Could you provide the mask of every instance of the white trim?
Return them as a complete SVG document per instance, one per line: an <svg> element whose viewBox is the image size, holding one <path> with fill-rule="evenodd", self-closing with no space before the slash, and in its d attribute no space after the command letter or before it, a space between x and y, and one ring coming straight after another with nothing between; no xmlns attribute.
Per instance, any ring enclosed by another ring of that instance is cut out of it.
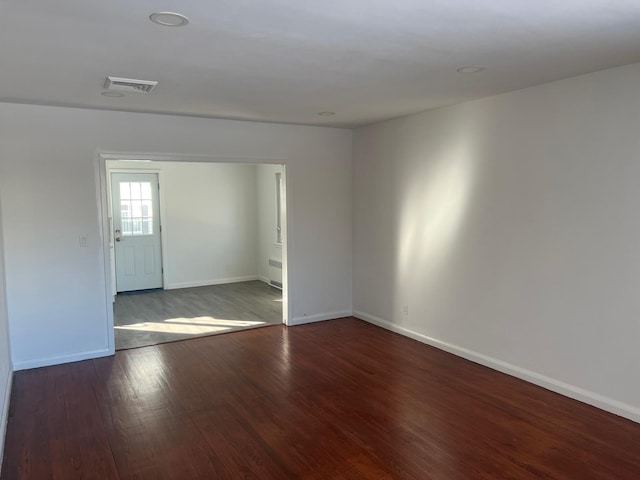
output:
<svg viewBox="0 0 640 480"><path fill-rule="evenodd" d="M196 287L215 285L234 283L257 280L259 280L259 277L255 275L251 276L225 278L221 279L212 279L203 281L199 281L176 283L170 284L165 287L166 291L167 290Z"/></svg>
<svg viewBox="0 0 640 480"><path fill-rule="evenodd" d="M281 258L282 264L282 311L283 317L282 321L284 325L292 325L291 309L291 304L293 300L292 289L292 282L290 282L289 269L289 262L294 263L292 254L293 250L293 238L290 234L293 230L293 215L291 215L293 202L291 172L289 167L286 162L282 162L281 167L281 178L284 183L283 196L281 199L282 209L282 213L284 217L284 221L281 220L282 238L284 245Z"/></svg>
<svg viewBox="0 0 640 480"><path fill-rule="evenodd" d="M465 348L439 340L394 324L377 316L360 311L354 311L352 316L385 329L397 333L479 364L521 379L562 395L596 407L606 411L640 423L640 408L618 401L596 393L541 374L537 373Z"/></svg>
<svg viewBox="0 0 640 480"><path fill-rule="evenodd" d="M109 349L105 349L90 351L67 355L31 360L20 362L14 362L14 371L17 371L54 365L68 363L107 356L114 355L115 351L110 348Z"/></svg>
<svg viewBox="0 0 640 480"><path fill-rule="evenodd" d="M8 374L5 386L5 395L3 409L0 422L0 473L1 471L1 466L3 462L5 441L6 439L6 432L7 428L11 394L13 377L13 373L11 370Z"/></svg>
<svg viewBox="0 0 640 480"><path fill-rule="evenodd" d="M146 161L194 162L215 163L238 163L261 164L276 164L281 165L286 164L287 159L282 157L257 157L235 156L208 155L198 154L162 153L147 153L119 151L104 151L99 149L97 153L103 160L123 160Z"/></svg>
<svg viewBox="0 0 640 480"><path fill-rule="evenodd" d="M294 326L301 325L323 321L330 320L352 316L352 310L345 310L334 312L322 313L300 317L296 317L290 320L288 326Z"/></svg>
<svg viewBox="0 0 640 480"><path fill-rule="evenodd" d="M267 277L259 275L257 278L259 280L264 283L269 284L270 284L270 279Z"/></svg>
<svg viewBox="0 0 640 480"><path fill-rule="evenodd" d="M97 154L94 157L94 167L97 186L96 191L98 197L97 202L98 212L97 212L99 241L98 246L99 254L103 260L100 264L100 278L104 281L106 324L107 351L112 355L115 353L115 334L114 329L113 306L115 298L112 286L111 254L110 249L110 241L111 229L109 223L109 199L106 163L104 156ZM18 370L17 365L14 364L14 371ZM23 368L34 368L26 366Z"/></svg>

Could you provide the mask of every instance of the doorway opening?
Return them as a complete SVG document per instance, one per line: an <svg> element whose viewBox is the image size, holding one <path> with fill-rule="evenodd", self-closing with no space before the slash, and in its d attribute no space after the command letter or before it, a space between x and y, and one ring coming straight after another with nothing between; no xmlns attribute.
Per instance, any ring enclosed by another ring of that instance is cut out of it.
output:
<svg viewBox="0 0 640 480"><path fill-rule="evenodd" d="M102 210L105 239L105 270L107 274L108 314L113 349L118 350L265 326L287 323L287 204L286 166L281 163L256 163L235 159L231 162L184 159L174 157L142 158L138 155L101 154L99 160L103 195Z"/></svg>

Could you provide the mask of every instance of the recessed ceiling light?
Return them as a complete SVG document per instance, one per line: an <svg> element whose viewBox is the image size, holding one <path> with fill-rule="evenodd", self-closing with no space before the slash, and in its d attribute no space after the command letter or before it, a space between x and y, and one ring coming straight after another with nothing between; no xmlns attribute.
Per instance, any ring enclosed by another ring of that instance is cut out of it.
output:
<svg viewBox="0 0 640 480"><path fill-rule="evenodd" d="M123 93L110 91L106 91L101 93L102 96L113 98L119 97L123 97L124 95Z"/></svg>
<svg viewBox="0 0 640 480"><path fill-rule="evenodd" d="M485 70L485 67L477 66L464 66L457 69L458 74L459 73L468 74L477 73L481 72Z"/></svg>
<svg viewBox="0 0 640 480"><path fill-rule="evenodd" d="M157 24L164 26L170 26L175 27L184 26L189 23L189 19L185 16L177 13L171 12L155 12L149 16L151 21Z"/></svg>
<svg viewBox="0 0 640 480"><path fill-rule="evenodd" d="M325 111L317 113L317 115L322 116L332 116L336 114L335 112L328 111Z"/></svg>

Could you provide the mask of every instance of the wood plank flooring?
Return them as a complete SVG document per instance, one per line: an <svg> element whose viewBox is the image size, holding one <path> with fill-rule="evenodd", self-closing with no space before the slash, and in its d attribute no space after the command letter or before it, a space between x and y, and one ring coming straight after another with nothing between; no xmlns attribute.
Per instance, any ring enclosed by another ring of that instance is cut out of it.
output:
<svg viewBox="0 0 640 480"><path fill-rule="evenodd" d="M248 281L227 284L130 294L118 294L114 306L115 345L117 350L153 345L200 336L224 333L271 324L282 324L282 292L260 281Z"/></svg>
<svg viewBox="0 0 640 480"><path fill-rule="evenodd" d="M277 326L117 352L117 356L15 373L1 479L307 479L413 479L420 480L493 479L640 479L640 425L354 319L342 319L291 328Z"/></svg>

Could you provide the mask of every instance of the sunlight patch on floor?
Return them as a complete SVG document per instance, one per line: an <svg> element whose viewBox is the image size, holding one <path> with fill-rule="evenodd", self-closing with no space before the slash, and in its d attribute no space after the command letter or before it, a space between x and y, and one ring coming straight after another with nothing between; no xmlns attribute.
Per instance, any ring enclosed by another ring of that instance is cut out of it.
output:
<svg viewBox="0 0 640 480"><path fill-rule="evenodd" d="M183 318L175 318L166 320L166 322L185 323L189 324L208 325L220 326L239 327L253 326L265 324L267 322L259 321L231 320L232 319L219 319L207 316L201 316L203 317Z"/></svg>
<svg viewBox="0 0 640 480"><path fill-rule="evenodd" d="M150 332L161 333L168 333L192 335L199 335L208 333L219 332L232 329L229 327L198 325L181 324L158 322L145 322L143 323L117 326L113 327L118 330L130 330Z"/></svg>
<svg viewBox="0 0 640 480"><path fill-rule="evenodd" d="M239 327L248 327L262 325L266 323L262 321L251 321L224 319L217 319L212 317L202 316L203 317L185 318L174 318L159 322L145 322L133 324L115 326L114 329L125 330L130 330L159 333L170 333L188 335L200 335L204 334L224 331Z"/></svg>

